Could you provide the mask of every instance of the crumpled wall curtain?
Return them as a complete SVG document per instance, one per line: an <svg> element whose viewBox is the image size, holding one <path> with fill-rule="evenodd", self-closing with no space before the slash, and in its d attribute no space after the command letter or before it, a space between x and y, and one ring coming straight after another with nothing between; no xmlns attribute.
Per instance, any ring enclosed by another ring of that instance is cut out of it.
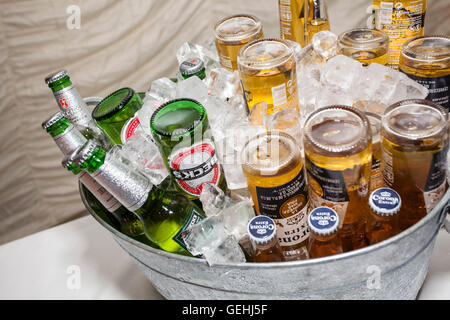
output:
<svg viewBox="0 0 450 320"><path fill-rule="evenodd" d="M146 91L154 79L173 75L177 68L175 52L184 41L202 43L212 37L212 27L219 18L236 13L251 13L261 18L266 37L279 37L278 7L277 0L99 0L95 1L79 0L1 0L0 5L0 225L0 244L56 225L86 214L78 193L76 178L63 169L60 164L62 156L50 137L41 128L40 123L58 110L51 92L44 82L44 76L59 69L66 69L83 97L94 96L103 97L121 87L128 86L140 91ZM328 0L328 5L332 31L339 33L351 27L364 26L367 15L365 11L371 0ZM448 34L448 0L430 0L426 32ZM73 8L80 8L80 28L71 28L75 22Z"/></svg>

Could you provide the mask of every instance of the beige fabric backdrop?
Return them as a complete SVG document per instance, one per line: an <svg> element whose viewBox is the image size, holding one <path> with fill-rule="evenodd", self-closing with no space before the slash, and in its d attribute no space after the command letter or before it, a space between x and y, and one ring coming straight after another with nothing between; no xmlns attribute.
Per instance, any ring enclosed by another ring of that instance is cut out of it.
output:
<svg viewBox="0 0 450 320"><path fill-rule="evenodd" d="M66 68L82 96L104 96L121 87L128 86L141 91L148 89L152 81L160 77L173 75L177 67L175 52L184 41L201 43L212 37L212 26L219 18L236 13L248 13L256 15L262 20L264 32L267 37L279 37L279 28L277 0L121 0L70 0L1 0L0 5L0 239L1 244L64 222L86 214L78 193L75 177L60 167L61 155L51 138L44 133L40 126L41 122L58 110L53 97L43 78L48 74L62 68ZM364 26L367 15L365 11L371 0L327 0L332 29L336 34L355 26ZM426 21L426 33L449 34L449 0L430 0ZM72 14L66 10L71 5L79 5L81 17L80 29L69 29L66 24Z"/></svg>

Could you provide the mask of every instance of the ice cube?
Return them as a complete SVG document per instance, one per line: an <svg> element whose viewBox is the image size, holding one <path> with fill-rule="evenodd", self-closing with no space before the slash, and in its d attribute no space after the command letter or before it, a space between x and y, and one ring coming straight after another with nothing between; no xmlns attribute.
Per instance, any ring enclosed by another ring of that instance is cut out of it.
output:
<svg viewBox="0 0 450 320"><path fill-rule="evenodd" d="M175 98L188 98L196 100L200 102L204 100L208 95L208 89L204 82L198 77L194 76L186 79L177 83L176 87L176 91Z"/></svg>
<svg viewBox="0 0 450 320"><path fill-rule="evenodd" d="M211 70L210 74L206 81L209 90L209 94L217 97L223 101L227 101L236 95L242 95L240 79L239 75L237 71L232 72L224 68L216 68Z"/></svg>
<svg viewBox="0 0 450 320"><path fill-rule="evenodd" d="M207 216L214 216L219 214L228 203L228 202L232 200L225 196L224 192L219 188L215 185L211 183L207 183L202 185L201 193L199 199L201 201L203 210Z"/></svg>
<svg viewBox="0 0 450 320"><path fill-rule="evenodd" d="M358 87L361 80L364 68L360 62L358 61L343 55L337 55L327 61L321 74L321 82L325 85L331 88L336 92L346 94L344 93L351 94L350 89Z"/></svg>
<svg viewBox="0 0 450 320"><path fill-rule="evenodd" d="M140 133L135 132L120 149L116 150L116 157L121 157L130 161L133 165L137 169L146 176L147 176L154 185L160 185L162 181L166 179L169 174L157 146L153 141L150 136Z"/></svg>
<svg viewBox="0 0 450 320"><path fill-rule="evenodd" d="M161 78L156 80L151 83L151 86L147 93L145 98L147 98L147 96L151 97L156 100L163 102L174 99L176 90L176 85L173 81L168 78Z"/></svg>
<svg viewBox="0 0 450 320"><path fill-rule="evenodd" d="M312 40L314 51L322 57L327 60L336 55L338 51L338 37L333 33L329 31L321 31L313 35Z"/></svg>
<svg viewBox="0 0 450 320"><path fill-rule="evenodd" d="M266 125L268 130L277 130L285 132L291 135L296 141L301 142L301 132L300 115L296 108L286 108L279 111L269 115L267 117Z"/></svg>
<svg viewBox="0 0 450 320"><path fill-rule="evenodd" d="M239 242L245 235L247 231L247 227L248 223L255 215L252 202L247 201L243 201L235 203L230 201L229 205L223 209L223 219L224 225L226 232L234 237Z"/></svg>
<svg viewBox="0 0 450 320"><path fill-rule="evenodd" d="M245 262L245 256L241 248L235 238L231 235L227 234L222 217L217 215L209 217L190 227L183 232L183 238L190 253L196 256L199 255L203 255L209 265L220 264L220 263Z"/></svg>

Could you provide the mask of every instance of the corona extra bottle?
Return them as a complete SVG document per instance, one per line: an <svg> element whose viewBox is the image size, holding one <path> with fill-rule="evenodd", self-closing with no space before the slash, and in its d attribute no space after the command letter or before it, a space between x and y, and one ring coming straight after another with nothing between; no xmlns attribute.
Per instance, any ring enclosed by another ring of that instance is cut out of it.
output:
<svg viewBox="0 0 450 320"><path fill-rule="evenodd" d="M398 69L401 48L404 42L409 39L424 34L424 25L427 2L426 0L373 0L373 5L375 8L375 28L384 32L389 36L389 47L387 65L395 69Z"/></svg>
<svg viewBox="0 0 450 320"><path fill-rule="evenodd" d="M269 216L256 216L248 223L248 232L253 248L253 262L276 262L285 261L283 252L278 242L276 231L276 224Z"/></svg>
<svg viewBox="0 0 450 320"><path fill-rule="evenodd" d="M382 156L381 147L380 137L381 123L381 117L377 114L369 112L364 112L369 121L371 129L372 135L372 160L371 169L370 186L369 190L371 192L383 186L383 179L381 165Z"/></svg>
<svg viewBox="0 0 450 320"><path fill-rule="evenodd" d="M450 37L444 36L421 36L409 40L404 43L401 50L400 62L399 69L409 77L429 89L429 94L426 99L442 106L448 111L450 110L450 55Z"/></svg>
<svg viewBox="0 0 450 320"><path fill-rule="evenodd" d="M246 100L250 111L251 111L254 105L265 101L267 104L267 115L286 108L292 108L299 111L299 105L297 85L296 66L293 50L287 41L275 39L261 39L252 42L243 47L240 51L238 57L238 66Z"/></svg>
<svg viewBox="0 0 450 320"><path fill-rule="evenodd" d="M260 21L257 17L250 15L240 14L237 15L226 17L220 20L214 27L215 41L221 65L231 71L237 70L237 58L239 50L247 43L257 39L263 38L262 26Z"/></svg>
<svg viewBox="0 0 450 320"><path fill-rule="evenodd" d="M307 13L308 0L278 0L279 7L280 29L280 34L281 38L293 41L299 43L301 47L305 47L305 10Z"/></svg>
<svg viewBox="0 0 450 320"><path fill-rule="evenodd" d="M386 109L382 119L381 137L382 155L382 169L384 184L398 193L402 200L402 206L399 215L401 231L416 223L430 212L445 193L447 187L446 182L448 139L448 113L443 107L426 100L413 99L401 101L392 105Z"/></svg>
<svg viewBox="0 0 450 320"><path fill-rule="evenodd" d="M343 248L345 252L360 248L366 245L364 232L368 203L372 148L371 131L368 118L361 112L353 107L343 106L331 106L318 109L311 114L306 121L304 131L304 141L305 157L310 199L313 208L327 206L333 209L339 216L340 223L339 230Z"/></svg>
<svg viewBox="0 0 450 320"><path fill-rule="evenodd" d="M249 140L244 147L242 153L242 167L257 214L269 216L277 223L277 236L286 260L308 259L307 249L308 229L306 224L308 205L308 196L303 165L299 148L294 138L286 133L277 131L270 132L258 135Z"/></svg>
<svg viewBox="0 0 450 320"><path fill-rule="evenodd" d="M381 31L363 28L357 28L346 31L339 35L338 42L341 54L345 55L359 61L365 66L366 66L372 63L378 63L382 65L387 65L387 58L389 42L389 38L386 33Z"/></svg>
<svg viewBox="0 0 450 320"><path fill-rule="evenodd" d="M374 244L390 238L400 232L399 225L399 217L398 213L401 206L401 199L397 192L389 188L379 188L371 193L369 198L370 212L368 216L368 220L366 226L366 234L369 244Z"/></svg>
<svg viewBox="0 0 450 320"><path fill-rule="evenodd" d="M309 254L311 258L318 258L337 254L343 252L341 241L338 235L339 217L335 211L328 207L317 207L311 211L308 217L308 224L310 231L310 236L308 246Z"/></svg>

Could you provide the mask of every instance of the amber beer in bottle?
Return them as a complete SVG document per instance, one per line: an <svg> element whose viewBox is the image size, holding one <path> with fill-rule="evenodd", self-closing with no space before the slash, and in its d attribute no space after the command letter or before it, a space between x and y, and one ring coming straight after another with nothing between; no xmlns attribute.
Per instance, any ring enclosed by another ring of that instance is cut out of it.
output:
<svg viewBox="0 0 450 320"><path fill-rule="evenodd" d="M448 140L448 113L443 107L426 100L412 99L398 102L387 108L382 118L381 136L382 156L382 170L384 182L386 186L395 190L401 196L402 204L399 215L401 231L416 223L430 212L443 196L447 188L446 182Z"/></svg>
<svg viewBox="0 0 450 320"><path fill-rule="evenodd" d="M322 31L330 31L330 25L328 17L327 6L325 0L309 0L307 9L308 15L307 14L306 33L306 40L307 38L306 44L311 43L315 34Z"/></svg>
<svg viewBox="0 0 450 320"><path fill-rule="evenodd" d="M217 22L214 28L216 49L218 53L221 65L231 71L237 70L237 58L239 51L243 46L252 41L258 39L263 38L262 26L260 20L255 16L243 14L239 14L223 18Z"/></svg>
<svg viewBox="0 0 450 320"><path fill-rule="evenodd" d="M286 108L292 108L299 111L299 105L297 85L296 66L293 49L287 41L276 39L260 39L252 42L243 47L240 51L238 57L238 66L246 100L250 111L251 111L254 105L263 102L267 102L267 108L266 113L271 114Z"/></svg>
<svg viewBox="0 0 450 320"><path fill-rule="evenodd" d="M255 207L258 214L268 216L276 221L278 240L283 250L286 260L308 259L307 248L308 231L307 222L308 196L303 165L299 148L294 138L286 133L277 131L271 131L257 136L250 139L243 148L242 159L242 166Z"/></svg>
<svg viewBox="0 0 450 320"><path fill-rule="evenodd" d="M346 31L339 35L338 42L340 53L359 61L366 66L372 63L378 63L382 65L386 65L389 45L389 38L386 33L378 30L363 28L357 28Z"/></svg>
<svg viewBox="0 0 450 320"><path fill-rule="evenodd" d="M335 211L328 207L317 207L311 211L308 217L308 224L310 232L308 247L309 254L311 258L318 258L336 254L343 252L341 241L338 235L339 217Z"/></svg>
<svg viewBox="0 0 450 320"><path fill-rule="evenodd" d="M429 89L429 94L426 99L442 106L449 112L450 108L450 37L444 36L421 36L406 41L402 47L401 52L399 69L409 77Z"/></svg>
<svg viewBox="0 0 450 320"><path fill-rule="evenodd" d="M369 185L372 149L371 132L368 119L363 113L353 107L343 106L331 106L317 109L306 120L304 131L304 143L305 157L310 199L313 208L323 206L331 207L339 216L340 223L339 228L339 234L342 240L342 245L345 252L366 246L364 231L366 216L369 209L368 205Z"/></svg>
<svg viewBox="0 0 450 320"><path fill-rule="evenodd" d="M269 217L260 215L253 218L248 225L247 231L253 247L253 262L276 262L285 261L284 255L276 235L276 223Z"/></svg>
<svg viewBox="0 0 450 320"><path fill-rule="evenodd" d="M381 164L381 157L382 157L380 137L381 123L381 119L380 115L374 113L368 112L364 112L369 121L372 134L372 161L371 165L370 188L369 188L371 192L383 186L383 180Z"/></svg>
<svg viewBox="0 0 450 320"><path fill-rule="evenodd" d="M281 38L297 42L303 47L305 46L305 12L308 12L308 0L278 0L279 7L280 31Z"/></svg>
<svg viewBox="0 0 450 320"><path fill-rule="evenodd" d="M373 5L375 8L375 28L384 32L389 36L388 66L398 70L401 48L405 41L411 38L425 34L424 33L424 25L427 2L426 0L373 0Z"/></svg>
<svg viewBox="0 0 450 320"><path fill-rule="evenodd" d="M399 225L399 217L398 213L401 207L401 199L399 195L396 191L389 188L379 188L372 192L369 198L370 211L368 216L368 220L366 226L366 237L369 243L370 244L374 244L390 238L400 232Z"/></svg>

